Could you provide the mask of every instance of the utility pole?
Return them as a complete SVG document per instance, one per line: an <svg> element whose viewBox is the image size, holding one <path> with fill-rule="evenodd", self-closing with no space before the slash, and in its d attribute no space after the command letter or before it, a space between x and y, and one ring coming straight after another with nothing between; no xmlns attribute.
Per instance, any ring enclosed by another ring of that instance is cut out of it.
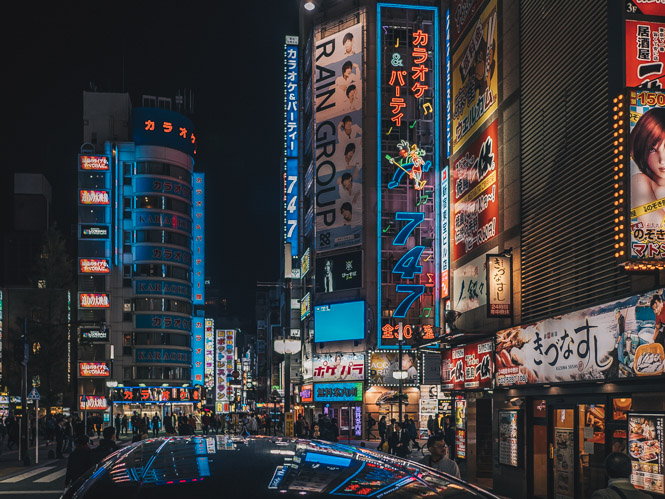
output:
<svg viewBox="0 0 665 499"><path fill-rule="evenodd" d="M28 412L27 408L28 382L28 359L29 353L27 323L27 317L24 317L24 324L23 346L24 350L23 361L22 398L22 416L21 427L22 429L20 447L20 457L21 455L25 466L29 466L31 462L28 452L29 435Z"/></svg>

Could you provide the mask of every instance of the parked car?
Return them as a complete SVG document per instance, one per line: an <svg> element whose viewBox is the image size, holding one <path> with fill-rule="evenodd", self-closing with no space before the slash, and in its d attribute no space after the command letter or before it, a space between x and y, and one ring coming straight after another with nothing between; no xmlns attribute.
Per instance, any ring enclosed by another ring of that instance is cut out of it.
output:
<svg viewBox="0 0 665 499"><path fill-rule="evenodd" d="M496 496L456 478L411 461L368 449L321 441L267 436L250 437L215 435L216 436L167 437L143 440L120 450L108 457L65 490L62 499L85 498L103 499L108 498L188 498L201 497L247 498L347 495L401 498L437 497L444 498L496 498Z"/></svg>

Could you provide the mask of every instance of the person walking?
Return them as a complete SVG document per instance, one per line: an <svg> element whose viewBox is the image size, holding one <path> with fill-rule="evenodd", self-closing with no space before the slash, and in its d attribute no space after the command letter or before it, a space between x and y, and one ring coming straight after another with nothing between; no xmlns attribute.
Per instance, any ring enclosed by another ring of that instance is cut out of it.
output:
<svg viewBox="0 0 665 499"><path fill-rule="evenodd" d="M386 441L386 431L387 427L386 420L386 416L381 416L378 425L378 429L380 440L380 442L377 448L379 450L383 451L383 445Z"/></svg>
<svg viewBox="0 0 665 499"><path fill-rule="evenodd" d="M55 425L54 431L54 435L56 444L56 458L59 459L63 458L64 438L64 433L62 424L62 421L57 421Z"/></svg>
<svg viewBox="0 0 665 499"><path fill-rule="evenodd" d="M591 499L647 499L652 496L635 488L630 481L630 476L632 471L632 467L630 459L626 453L614 452L607 456L604 463L607 476L609 480L607 488L597 490L592 494Z"/></svg>
<svg viewBox="0 0 665 499"><path fill-rule="evenodd" d="M99 442L98 446L91 450L91 461L93 465L102 461L107 456L119 449L119 448L115 440L115 430L113 426L109 426L104 428L102 433L103 437Z"/></svg>
<svg viewBox="0 0 665 499"><path fill-rule="evenodd" d="M420 463L448 474L456 477L461 478L458 465L453 460L448 458L448 448L444 440L443 435L433 435L428 438L427 444L426 444L430 454L419 461Z"/></svg>
<svg viewBox="0 0 665 499"><path fill-rule="evenodd" d="M160 427L160 423L161 419L157 413L156 412L152 419L152 434L153 438L159 437L158 436Z"/></svg>
<svg viewBox="0 0 665 499"><path fill-rule="evenodd" d="M392 418L390 424L386 428L386 440L388 444L388 453L393 454L395 449L394 447L395 441L393 436L395 432L396 419Z"/></svg>
<svg viewBox="0 0 665 499"><path fill-rule="evenodd" d="M89 439L87 435L78 435L75 440L75 450L70 454L67 465L67 469L65 477L65 485L66 487L73 483L81 476L92 466L91 451L89 445Z"/></svg>
<svg viewBox="0 0 665 499"><path fill-rule="evenodd" d="M121 430L121 418L120 414L116 414L114 424L115 422L116 438L119 438Z"/></svg>
<svg viewBox="0 0 665 499"><path fill-rule="evenodd" d="M366 428L366 432L367 434L366 439L369 441L372 435L372 430L376 423L376 420L372 417L371 413L368 413L367 415Z"/></svg>
<svg viewBox="0 0 665 499"><path fill-rule="evenodd" d="M450 416L445 416L442 431L445 443L448 447L450 457L455 455L454 449L455 441L455 428L452 424Z"/></svg>
<svg viewBox="0 0 665 499"><path fill-rule="evenodd" d="M394 446L393 446L395 455L399 457L406 458L410 452L409 448L410 438L409 433L404 423L396 423L396 429L393 434Z"/></svg>
<svg viewBox="0 0 665 499"><path fill-rule="evenodd" d="M407 418L407 423L406 428L411 442L412 442L415 449L420 450L420 446L417 441L418 432L417 431L414 419L412 418Z"/></svg>

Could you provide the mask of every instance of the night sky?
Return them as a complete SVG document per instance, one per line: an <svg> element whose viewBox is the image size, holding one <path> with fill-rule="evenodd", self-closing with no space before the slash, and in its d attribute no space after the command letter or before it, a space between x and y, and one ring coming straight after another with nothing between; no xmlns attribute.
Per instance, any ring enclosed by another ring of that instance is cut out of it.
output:
<svg viewBox="0 0 665 499"><path fill-rule="evenodd" d="M276 281L279 273L283 135L283 46L285 34L298 35L298 0L250 2L78 2L72 7L63 7L57 3L15 3L2 36L3 42L5 92L4 129L8 130L0 181L6 188L14 172L43 173L52 184L54 216L59 227L67 234L76 222L76 160L82 140L82 92L94 86L101 92L130 92L133 106L139 106L142 93L173 98L179 89L193 90L198 146L195 170L207 173L206 275L228 300L231 313L244 319L253 312L255 281Z"/></svg>

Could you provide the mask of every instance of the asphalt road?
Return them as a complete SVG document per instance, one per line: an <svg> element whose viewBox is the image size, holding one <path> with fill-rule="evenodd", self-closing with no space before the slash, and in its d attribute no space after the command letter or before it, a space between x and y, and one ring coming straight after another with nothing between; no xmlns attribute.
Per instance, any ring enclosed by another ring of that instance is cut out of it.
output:
<svg viewBox="0 0 665 499"><path fill-rule="evenodd" d="M0 497L33 498L40 498L44 499L60 497L64 489L64 480L67 462L66 458L62 459L49 459L48 454L53 447L40 446L39 455L39 463L35 465L35 448L30 449L29 455L31 460L31 465L25 466L22 461L18 461L18 454L16 450L10 451L5 448L0 456Z"/></svg>

